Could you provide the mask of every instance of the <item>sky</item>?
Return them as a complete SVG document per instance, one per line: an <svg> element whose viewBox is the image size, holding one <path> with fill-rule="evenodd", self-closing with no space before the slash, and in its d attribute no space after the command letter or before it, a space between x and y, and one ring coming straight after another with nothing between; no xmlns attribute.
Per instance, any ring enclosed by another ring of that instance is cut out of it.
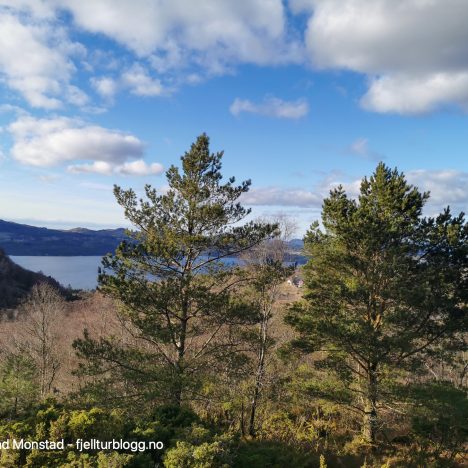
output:
<svg viewBox="0 0 468 468"><path fill-rule="evenodd" d="M127 225L111 191L114 183L141 193L146 183L165 190L165 172L203 131L209 135L212 151L224 150L223 175L241 180L252 179L252 188L242 201L253 209L252 216L290 215L298 224L298 237L320 216L321 203L331 188L341 183L352 197L357 195L361 178L372 173L379 161L403 171L411 183L432 193L424 212L432 217L449 204L455 212L468 209L468 1L462 0L77 0L0 0L0 219L54 228L87 227L97 229Z"/></svg>

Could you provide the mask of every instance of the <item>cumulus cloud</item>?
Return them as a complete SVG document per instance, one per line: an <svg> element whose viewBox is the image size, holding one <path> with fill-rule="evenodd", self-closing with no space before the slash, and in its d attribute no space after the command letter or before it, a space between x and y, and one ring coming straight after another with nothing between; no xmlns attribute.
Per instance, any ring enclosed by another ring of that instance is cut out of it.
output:
<svg viewBox="0 0 468 468"><path fill-rule="evenodd" d="M452 73L445 72L416 76L401 74L372 78L368 92L361 99L362 106L367 109L383 113L392 112L403 114L416 114L428 112L451 103L456 103L463 108L468 110L468 69L466 72Z"/></svg>
<svg viewBox="0 0 468 468"><path fill-rule="evenodd" d="M104 77L95 77L91 78L91 84L98 94L105 98L112 99L116 93L118 89L118 84L116 80L110 77L102 76Z"/></svg>
<svg viewBox="0 0 468 468"><path fill-rule="evenodd" d="M371 2L364 0L290 0L294 12L307 11L311 14L306 31L306 45L314 64L321 68L347 69L369 75L370 87L362 101L364 107L372 111L408 114L426 112L444 105L456 104L465 107L468 102L468 31L465 20L468 14L468 3L463 0L428 1L416 0L375 0Z"/></svg>
<svg viewBox="0 0 468 468"><path fill-rule="evenodd" d="M93 64L94 50L85 58L87 51L83 45L70 39L72 29L78 27L81 32L103 35L121 45L142 64L138 64L120 72L115 70L115 77L101 76L91 77L91 83L98 93L109 100L121 88L140 96L160 96L165 89L184 83L198 83L207 77L230 72L236 65L245 63L261 65L300 63L303 58L303 44L289 20L283 0L208 0L200 3L187 0L100 0L96 2L84 2L80 0L0 0L0 77L6 85L22 95L31 106L48 109L57 109L66 102L79 106L87 105L88 97L71 82L78 68L82 67L87 72L99 74L98 68L110 70L108 63Z"/></svg>
<svg viewBox="0 0 468 468"><path fill-rule="evenodd" d="M254 206L277 206L300 207L320 207L323 199L320 193L318 193L301 189L285 189L277 187L265 187L263 188L255 188L246 193L242 198L243 203Z"/></svg>
<svg viewBox="0 0 468 468"><path fill-rule="evenodd" d="M449 204L455 211L462 211L467 212L468 208L468 173L461 171L448 169L442 170L427 170L422 169L418 170L409 171L406 175L409 182L416 186L422 191L430 191L430 198L428 204L427 210L431 216L438 213Z"/></svg>
<svg viewBox="0 0 468 468"><path fill-rule="evenodd" d="M208 0L201 2L185 0L100 0L95 2L78 0L0 0L0 79L11 89L21 94L31 106L54 110L66 102L79 106L88 106L89 97L72 83L78 67L88 63L88 72L103 73L91 65L93 51L86 62L81 60L87 52L82 45L70 39L70 31L77 27L84 33L103 35L124 47L136 64L124 70L114 70L115 76L96 76L90 82L100 95L110 100L120 88L140 96L158 96L184 83L197 83L210 76L231 72L239 64L271 65L304 63L306 54L317 68L350 70L367 75L369 87L360 104L370 111L410 114L424 113L449 105L468 107L468 28L464 25L468 12L468 3L464 0L291 0ZM233 110L275 114L275 103L254 103L240 98ZM298 14L305 11L309 18L304 36L297 21L291 21L291 12ZM107 75L111 68L101 63ZM63 21L63 12L67 12L67 21Z"/></svg>
<svg viewBox="0 0 468 468"><path fill-rule="evenodd" d="M340 175L329 174L318 186L318 190L323 196L322 198L328 197L331 190L337 188L340 184L346 192L349 197L356 199L359 195L360 191L361 179L350 180L350 178L343 175L339 176Z"/></svg>
<svg viewBox="0 0 468 468"><path fill-rule="evenodd" d="M69 171L73 173L92 173L107 174L116 173L134 175L159 174L162 170L162 166L156 163L148 165L142 159L144 148L143 143L135 136L93 125L88 125L81 121L63 117L47 119L39 119L29 116L21 116L8 126L8 131L12 135L14 142L11 152L12 157L23 164L41 167L54 166L73 161L79 161L80 163L69 166Z"/></svg>
<svg viewBox="0 0 468 468"><path fill-rule="evenodd" d="M104 161L94 161L96 162L81 164L71 165L67 168L70 173L80 174L81 173L94 173L104 175L110 175L113 171L115 166L108 162Z"/></svg>
<svg viewBox="0 0 468 468"><path fill-rule="evenodd" d="M31 107L50 109L55 109L61 106L63 99L73 104L82 105L87 102L87 97L83 91L69 83L75 70L72 59L73 55L82 54L84 50L82 46L69 40L63 28L58 26L53 28L47 20L37 20L28 15L13 14L10 9L2 9L0 4L0 78L13 90L20 93ZM18 6L25 4L30 2L19 2Z"/></svg>
<svg viewBox="0 0 468 468"><path fill-rule="evenodd" d="M270 117L290 119L299 119L306 116L309 111L309 105L305 99L299 99L295 101L287 101L274 97L266 97L262 102L257 103L247 100L236 98L230 107L230 112L236 116L243 112L251 113Z"/></svg>
<svg viewBox="0 0 468 468"><path fill-rule="evenodd" d="M281 0L240 0L236 2L229 0L219 0L200 2L195 2L184 0L164 0L160 1L136 0L129 2L125 0L101 0L97 2L84 2L80 0L55 0L61 7L70 11L76 24L87 31L104 34L118 42L141 57L155 55L159 60L161 65L179 65L182 58L187 59L189 55L212 62L221 61L225 58L242 62L267 64L294 60L298 58L298 45L287 40L286 19L285 7Z"/></svg>
<svg viewBox="0 0 468 468"><path fill-rule="evenodd" d="M162 165L158 163L147 164L144 160L140 159L119 165L115 165L104 161L96 161L91 164L83 164L71 165L67 168L69 172L77 174L84 173L94 173L103 175L120 174L132 176L137 176L158 175L162 173L164 169Z"/></svg>
<svg viewBox="0 0 468 468"><path fill-rule="evenodd" d="M321 180L310 190L299 188L287 188L274 186L254 188L241 196L241 202L248 206L265 207L287 207L289 211L295 208L303 212L307 210L320 210L324 199L329 196L330 191L341 185L349 197L357 199L359 195L362 178L354 179L343 173L331 172ZM468 172L452 170L422 170L407 171L406 176L408 182L418 187L420 191L430 191L431 196L425 208L425 214L429 216L437 215L449 204L452 208L452 212L467 211L468 207ZM109 168L109 172L131 173L137 175L144 175L138 170L126 172L122 166L118 168ZM135 170L139 165L147 171L150 166L135 160L133 164ZM153 164L155 173L159 173L163 168ZM94 172L94 168L91 168L77 171L86 172ZM162 192L166 191L168 187L163 187ZM103 165L103 173L107 173Z"/></svg>
<svg viewBox="0 0 468 468"><path fill-rule="evenodd" d="M264 187L254 188L242 196L242 202L248 205L258 206L294 207L302 209L320 209L322 205L324 198L328 197L330 191L341 184L350 197L354 198L358 197L361 179L352 180L344 174L332 171L326 176L315 184L311 190L300 188Z"/></svg>
<svg viewBox="0 0 468 468"><path fill-rule="evenodd" d="M78 121L63 117L48 119L40 119L29 117L21 117L9 125L8 129L14 138L14 144L11 151L12 156L21 163L36 166L51 166L59 164L65 161L80 160L89 160L106 162L110 163L123 162L130 158L137 158L143 155L143 143L134 136L96 126L86 125Z"/></svg>
<svg viewBox="0 0 468 468"><path fill-rule="evenodd" d="M122 174L139 176L148 175L152 174L153 175L161 174L164 169L162 165L158 163L147 164L144 160L141 159L130 162L125 163L122 165L117 167L116 171Z"/></svg>
<svg viewBox="0 0 468 468"><path fill-rule="evenodd" d="M158 96L169 93L169 88L163 86L161 80L153 77L146 67L139 63L135 63L123 71L120 76L114 77L104 76L91 78L91 84L98 94L107 99L112 100L116 93L125 89L129 90L131 94L144 97L151 97Z"/></svg>
<svg viewBox="0 0 468 468"><path fill-rule="evenodd" d="M31 12L36 17L43 20L52 18L54 15L54 6L50 1L46 0L0 0L0 7L2 7L10 9L14 9L23 13L27 13Z"/></svg>
<svg viewBox="0 0 468 468"><path fill-rule="evenodd" d="M431 216L436 215L442 211L447 205L451 206L453 212L463 211L467 213L468 207L468 173L462 171L450 169L430 170L422 169L408 171L405 174L407 181L415 186L422 192L429 191L430 197L424 211L426 215ZM351 198L357 198L359 194L360 190L361 179L349 180L343 175L332 175L324 180L317 188L319 193L326 195L333 188L341 184Z"/></svg>
<svg viewBox="0 0 468 468"><path fill-rule="evenodd" d="M163 91L163 87L160 80L154 79L148 73L140 64L134 64L131 68L125 71L122 76L122 82L124 86L128 87L133 94L140 96L157 96L161 95Z"/></svg>

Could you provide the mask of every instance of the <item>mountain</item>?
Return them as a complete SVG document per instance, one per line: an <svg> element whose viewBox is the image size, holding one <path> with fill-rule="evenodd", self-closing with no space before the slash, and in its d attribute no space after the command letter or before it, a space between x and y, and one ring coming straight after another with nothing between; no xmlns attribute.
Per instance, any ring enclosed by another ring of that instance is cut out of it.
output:
<svg viewBox="0 0 468 468"><path fill-rule="evenodd" d="M302 239L291 239L291 240L287 242L288 246L291 251L300 252L301 252L304 247L304 243Z"/></svg>
<svg viewBox="0 0 468 468"><path fill-rule="evenodd" d="M124 228L113 229L93 230L79 227L67 230L59 230L33 226L0 220L0 246L8 255L47 256L101 256L114 251L121 241L126 239ZM307 260L302 256L303 243L302 239L292 239L288 244L291 260L302 264Z"/></svg>
<svg viewBox="0 0 468 468"><path fill-rule="evenodd" d="M124 229L116 229L94 230L79 228L68 230L58 230L32 226L0 220L0 247L9 255L21 255L38 256L42 255L59 256L87 256L92 255L101 256L114 251L120 242L125 238Z"/></svg>
<svg viewBox="0 0 468 468"><path fill-rule="evenodd" d="M15 308L29 292L34 285L43 282L47 282L59 290L65 295L65 290L57 281L40 273L35 273L25 269L16 264L6 255L4 251L0 249L0 309L7 308Z"/></svg>
<svg viewBox="0 0 468 468"><path fill-rule="evenodd" d="M121 239L125 238L125 229L123 228L112 229L96 230L92 230L85 228L78 228L80 227L62 231L62 232L75 233L83 234L87 235L105 237L111 237Z"/></svg>

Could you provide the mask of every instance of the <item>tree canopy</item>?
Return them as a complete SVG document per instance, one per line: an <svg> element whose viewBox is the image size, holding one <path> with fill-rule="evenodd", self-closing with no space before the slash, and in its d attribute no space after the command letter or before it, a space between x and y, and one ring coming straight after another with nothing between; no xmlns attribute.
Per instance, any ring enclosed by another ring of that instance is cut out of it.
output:
<svg viewBox="0 0 468 468"><path fill-rule="evenodd" d="M133 241L123 242L115 252L104 258L102 271L99 276L100 290L118 300L121 306L121 315L135 341L124 345L110 340L97 342L88 336L76 343L77 350L92 361L95 370L136 386L131 393L144 394L153 398L171 399L179 405L185 391L197 391L197 383L206 369L225 368L233 358L232 350L240 344L236 332L236 326L256 319L252 306L235 294L244 278L231 262L233 257L274 235L276 226L265 223L248 222L240 224L251 212L240 204L239 197L250 189L250 180L235 186L234 176L224 183L221 172L223 152L210 153L208 136L203 133L181 158L181 169L171 165L166 175L169 188L164 194L147 185L145 191L147 199L139 199L132 189L124 190L116 186L114 190L117 201L124 208L125 216L136 229L128 233Z"/></svg>
<svg viewBox="0 0 468 468"><path fill-rule="evenodd" d="M381 382L403 367L415 369L420 367L428 353L435 351L436 346L456 346L466 328L468 228L463 215L453 216L448 208L436 218L423 218L422 209L429 195L408 184L403 174L380 163L371 177L362 179L358 200L351 199L341 186L332 191L323 204L322 219L323 229L315 222L305 237L306 247L310 259L305 269L306 294L304 302L296 303L290 310L287 320L302 336L295 344L309 351L324 350L322 365L334 371L345 385L346 391L338 397L363 414L363 432L366 439L373 443L377 426L377 413L385 392Z"/></svg>

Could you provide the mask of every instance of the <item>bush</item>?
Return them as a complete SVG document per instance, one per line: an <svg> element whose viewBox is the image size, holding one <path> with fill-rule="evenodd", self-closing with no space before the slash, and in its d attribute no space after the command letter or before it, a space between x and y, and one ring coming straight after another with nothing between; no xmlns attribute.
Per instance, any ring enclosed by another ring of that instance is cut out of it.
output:
<svg viewBox="0 0 468 468"><path fill-rule="evenodd" d="M197 437L200 441L200 435L202 440L208 438L208 433L201 430L200 426L194 426L193 430L191 434L187 434L189 442L185 440L177 442L175 447L168 450L164 457L164 466L167 468L228 468L232 466L233 460L233 440L231 436L227 434L219 436L215 436L209 441L202 442L197 443Z"/></svg>
<svg viewBox="0 0 468 468"><path fill-rule="evenodd" d="M109 440L123 437L124 427L122 416L118 411L114 410L110 412L97 408L93 408L89 410L72 411L69 418L68 425L72 438L76 439L80 438L85 439L97 438L101 440Z"/></svg>
<svg viewBox="0 0 468 468"><path fill-rule="evenodd" d="M249 467L264 468L282 468L286 467L303 468L314 468L319 466L319 457L315 455L310 455L287 445L276 441L249 441L242 443L239 447L238 452L233 466L239 468Z"/></svg>
<svg viewBox="0 0 468 468"><path fill-rule="evenodd" d="M0 366L0 417L5 416L10 418L14 418L26 412L37 401L39 393L36 368L33 362L28 356L19 354L9 354Z"/></svg>
<svg viewBox="0 0 468 468"><path fill-rule="evenodd" d="M414 385L410 387L409 392L410 401L412 405L412 435L418 446L418 453L414 456L422 457L443 463L442 458L448 458L448 463L464 452L464 445L468 439L468 406L467 391L455 388L450 382L427 382L423 385Z"/></svg>

